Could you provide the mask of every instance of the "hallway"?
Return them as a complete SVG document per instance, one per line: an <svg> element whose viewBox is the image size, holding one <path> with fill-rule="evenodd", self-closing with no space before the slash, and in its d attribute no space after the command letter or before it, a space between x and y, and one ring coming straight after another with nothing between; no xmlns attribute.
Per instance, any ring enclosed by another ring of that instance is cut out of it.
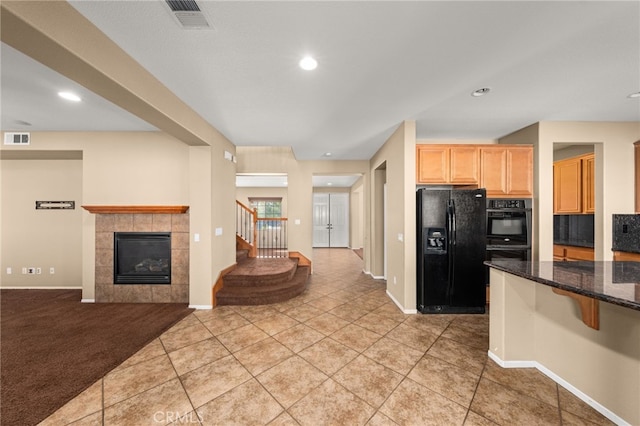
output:
<svg viewBox="0 0 640 426"><path fill-rule="evenodd" d="M209 311L196 311L122 364L46 420L41 424L108 425L200 424L207 425L373 425L610 424L609 421L535 369L502 369L488 359L488 315L404 315L385 293L386 283L362 273L363 261L350 249L314 249L314 270L307 289L302 295L283 303L260 306L222 306Z"/></svg>

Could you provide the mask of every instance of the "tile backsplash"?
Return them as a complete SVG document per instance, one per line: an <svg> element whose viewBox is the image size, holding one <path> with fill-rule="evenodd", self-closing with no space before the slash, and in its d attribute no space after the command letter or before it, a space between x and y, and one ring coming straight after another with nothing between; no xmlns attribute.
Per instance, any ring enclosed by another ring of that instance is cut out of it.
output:
<svg viewBox="0 0 640 426"><path fill-rule="evenodd" d="M587 247L594 247L594 215L578 214L580 215L554 215L554 244Z"/></svg>

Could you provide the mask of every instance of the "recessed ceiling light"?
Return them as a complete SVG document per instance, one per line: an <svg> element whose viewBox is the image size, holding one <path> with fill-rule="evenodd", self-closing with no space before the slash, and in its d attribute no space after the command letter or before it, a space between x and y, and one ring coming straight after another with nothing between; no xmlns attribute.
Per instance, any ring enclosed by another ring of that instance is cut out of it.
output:
<svg viewBox="0 0 640 426"><path fill-rule="evenodd" d="M326 157L328 157L332 156L332 153L331 152L328 152L324 153L325 158Z"/></svg>
<svg viewBox="0 0 640 426"><path fill-rule="evenodd" d="M306 56L300 60L299 65L303 70L307 70L308 71L316 69L318 64L316 60L310 56Z"/></svg>
<svg viewBox="0 0 640 426"><path fill-rule="evenodd" d="M640 98L640 92L636 92L634 93L630 93L632 94L628 95L628 98Z"/></svg>
<svg viewBox="0 0 640 426"><path fill-rule="evenodd" d="M479 97L484 95L490 92L490 88L480 88L471 93L472 96L475 97Z"/></svg>
<svg viewBox="0 0 640 426"><path fill-rule="evenodd" d="M328 182L327 185L330 186L333 184L330 182Z"/></svg>
<svg viewBox="0 0 640 426"><path fill-rule="evenodd" d="M80 102L81 100L81 98L77 95L71 92L58 92L58 95L64 99L75 102Z"/></svg>

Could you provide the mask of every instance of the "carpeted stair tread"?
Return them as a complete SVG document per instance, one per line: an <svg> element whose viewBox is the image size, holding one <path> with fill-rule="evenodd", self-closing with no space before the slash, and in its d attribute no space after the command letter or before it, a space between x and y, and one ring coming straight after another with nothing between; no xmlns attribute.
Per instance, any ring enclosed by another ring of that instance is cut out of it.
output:
<svg viewBox="0 0 640 426"><path fill-rule="evenodd" d="M302 293L306 288L310 272L309 266L298 266L292 278L288 280L266 286L244 287L227 287L226 282L224 287L216 294L217 305L259 305L275 303L288 300Z"/></svg>
<svg viewBox="0 0 640 426"><path fill-rule="evenodd" d="M244 287L267 286L287 281L292 279L297 269L297 259L283 258L250 258L238 264L237 268L224 276L223 280L225 288L234 287Z"/></svg>

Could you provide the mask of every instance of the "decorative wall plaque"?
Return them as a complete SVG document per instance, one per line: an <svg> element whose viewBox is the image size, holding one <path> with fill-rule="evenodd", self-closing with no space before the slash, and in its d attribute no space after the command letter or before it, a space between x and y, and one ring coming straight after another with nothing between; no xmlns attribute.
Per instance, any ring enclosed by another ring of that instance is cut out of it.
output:
<svg viewBox="0 0 640 426"><path fill-rule="evenodd" d="M75 201L35 201L36 209L75 209Z"/></svg>

